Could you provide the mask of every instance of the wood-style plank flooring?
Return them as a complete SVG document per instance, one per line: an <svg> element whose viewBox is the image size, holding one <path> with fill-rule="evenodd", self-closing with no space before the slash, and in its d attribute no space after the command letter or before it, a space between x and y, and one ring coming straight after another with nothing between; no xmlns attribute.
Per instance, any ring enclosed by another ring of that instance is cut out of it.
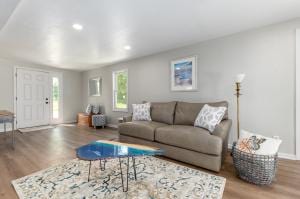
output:
<svg viewBox="0 0 300 199"><path fill-rule="evenodd" d="M11 180L16 179L59 163L75 158L75 150L76 148L93 140L105 139L110 140L118 140L118 135L117 131L110 129L100 129L96 130L91 128L84 128L71 125L59 126L53 129L44 130L40 131L21 134L16 133L16 147L13 151L9 145L10 141L8 136L4 135L0 135L0 199L15 199L17 196L11 184ZM172 160L171 161L217 175L223 176L227 179L225 188L223 198L236 198L240 199L257 198L270 198L274 199L293 198L300 198L300 161L280 160L276 181L270 186L265 186L261 187L247 183L239 179L235 175L232 160L228 153L226 161L220 173L216 173Z"/></svg>

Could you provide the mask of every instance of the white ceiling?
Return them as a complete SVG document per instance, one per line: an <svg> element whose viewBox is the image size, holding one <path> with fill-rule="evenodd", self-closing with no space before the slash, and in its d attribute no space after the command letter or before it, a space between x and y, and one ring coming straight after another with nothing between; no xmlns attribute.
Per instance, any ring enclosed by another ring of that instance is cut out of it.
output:
<svg viewBox="0 0 300 199"><path fill-rule="evenodd" d="M21 0L0 0L0 31L2 28L6 23L13 11L19 2Z"/></svg>
<svg viewBox="0 0 300 199"><path fill-rule="evenodd" d="M300 13L300 0L294 0L164 0L40 0L22 0L13 12L13 8L17 5L18 0L0 0L0 45L0 57L70 69L85 70L163 51L205 40L222 36L299 17ZM83 25L83 31L76 31L71 27L75 22ZM129 45L133 48L128 51L124 50L124 45Z"/></svg>

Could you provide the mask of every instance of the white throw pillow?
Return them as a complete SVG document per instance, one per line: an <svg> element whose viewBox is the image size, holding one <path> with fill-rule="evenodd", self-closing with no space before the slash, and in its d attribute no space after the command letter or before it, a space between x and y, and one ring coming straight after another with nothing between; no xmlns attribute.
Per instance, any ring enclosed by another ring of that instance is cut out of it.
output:
<svg viewBox="0 0 300 199"><path fill-rule="evenodd" d="M142 104L132 104L133 110L133 115L132 120L137 121L151 121L150 110L151 104L149 103L146 103Z"/></svg>
<svg viewBox="0 0 300 199"><path fill-rule="evenodd" d="M224 116L227 109L226 107L213 107L206 104L205 104L203 108L200 111L194 123L194 126L204 128L208 130L212 133L217 125L222 121L223 116Z"/></svg>
<svg viewBox="0 0 300 199"><path fill-rule="evenodd" d="M279 149L279 147L282 141L280 139L276 139L267 137L257 134L252 133L244 130L241 130L240 137L237 143L237 148L242 151L253 154L262 155L273 155L277 153Z"/></svg>
<svg viewBox="0 0 300 199"><path fill-rule="evenodd" d="M86 108L86 112L87 114L91 114L92 110L92 105L90 104L88 104Z"/></svg>

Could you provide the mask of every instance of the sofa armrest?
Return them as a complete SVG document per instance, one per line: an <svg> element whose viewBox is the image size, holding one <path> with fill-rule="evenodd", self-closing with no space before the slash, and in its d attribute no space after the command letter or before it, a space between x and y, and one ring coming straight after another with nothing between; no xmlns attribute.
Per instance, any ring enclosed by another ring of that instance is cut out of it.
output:
<svg viewBox="0 0 300 199"><path fill-rule="evenodd" d="M131 122L132 120L132 115L128 116L123 116L123 122Z"/></svg>
<svg viewBox="0 0 300 199"><path fill-rule="evenodd" d="M232 123L232 120L228 119L221 121L216 127L214 131L213 130L212 135L214 135L222 138L222 140L226 139L228 137L229 131L231 127Z"/></svg>
<svg viewBox="0 0 300 199"><path fill-rule="evenodd" d="M228 119L221 121L221 123L217 125L215 129L211 134L219 137L222 139L222 161L223 163L225 158L228 150L228 144L229 134L232 124L232 120Z"/></svg>

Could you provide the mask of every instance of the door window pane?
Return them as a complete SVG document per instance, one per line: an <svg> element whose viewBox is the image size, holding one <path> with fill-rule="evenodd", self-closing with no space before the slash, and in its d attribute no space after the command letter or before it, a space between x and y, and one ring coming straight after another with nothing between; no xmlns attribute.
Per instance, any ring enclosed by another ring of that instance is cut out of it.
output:
<svg viewBox="0 0 300 199"><path fill-rule="evenodd" d="M127 103L128 101L127 96L128 96L127 92L128 84L127 86L128 79L127 70L122 70L124 71L117 71L113 73L113 77L114 93L114 97L113 101L114 105L114 110L122 110L126 111L128 107Z"/></svg>
<svg viewBox="0 0 300 199"><path fill-rule="evenodd" d="M52 115L53 119L59 119L59 103L60 99L59 82L59 78L55 77L53 77L52 80L52 89L53 87L52 92Z"/></svg>

